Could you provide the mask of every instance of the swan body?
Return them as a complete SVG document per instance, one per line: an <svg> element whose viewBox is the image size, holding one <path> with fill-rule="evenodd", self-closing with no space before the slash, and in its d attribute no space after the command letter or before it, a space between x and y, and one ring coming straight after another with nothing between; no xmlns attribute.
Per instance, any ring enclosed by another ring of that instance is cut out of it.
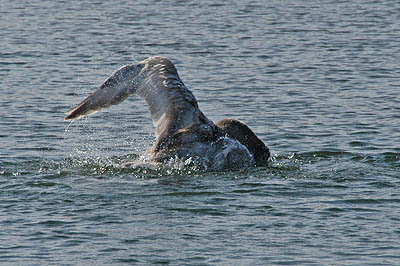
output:
<svg viewBox="0 0 400 266"><path fill-rule="evenodd" d="M156 131L156 141L150 152L150 159L156 162L164 162L172 158L179 158L185 160L189 158L209 169L237 168L251 166L266 166L270 154L269 149L254 133L245 123L235 119L224 119L216 123L208 119L199 109L196 98L181 80L173 63L165 57L156 56L145 59L137 64L130 64L122 67L116 71L100 85L100 87L75 107L67 112L64 120L71 120L86 116L113 105L121 103L130 95L136 93L147 102Z"/></svg>

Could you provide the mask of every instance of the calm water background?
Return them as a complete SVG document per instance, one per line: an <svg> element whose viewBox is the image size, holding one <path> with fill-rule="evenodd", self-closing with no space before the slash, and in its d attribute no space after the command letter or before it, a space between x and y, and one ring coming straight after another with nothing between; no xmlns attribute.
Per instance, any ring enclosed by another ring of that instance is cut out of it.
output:
<svg viewBox="0 0 400 266"><path fill-rule="evenodd" d="M0 3L0 254L1 265L114 265L131 264L244 265L400 265L400 1L219 1L41 1L4 1ZM137 159L153 142L153 130L145 102L134 95L122 104L88 118L69 123L63 121L64 112L84 98L111 73L122 65L139 61L151 55L165 55L174 61L183 80L196 96L204 113L214 120L232 116L245 121L269 146L273 154L270 167L218 172L205 172L122 167L124 161Z"/></svg>

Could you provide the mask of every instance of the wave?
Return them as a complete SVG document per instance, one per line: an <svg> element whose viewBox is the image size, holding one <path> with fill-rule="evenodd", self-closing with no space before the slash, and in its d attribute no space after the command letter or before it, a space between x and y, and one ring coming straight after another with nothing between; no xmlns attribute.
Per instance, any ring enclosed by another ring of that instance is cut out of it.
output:
<svg viewBox="0 0 400 266"><path fill-rule="evenodd" d="M241 178L270 178L331 180L337 182L351 182L363 179L375 180L379 177L393 177L398 178L398 173L400 169L400 154L387 152L372 155L342 151L326 151L322 150L300 153L272 154L268 167L252 167L240 169L227 169L219 171L209 171L192 160L181 160L175 157L165 164L150 162L145 155L131 154L111 156L92 156L88 154L79 154L74 157L70 156L59 161L33 158L25 158L24 162L6 161L0 162L0 175L7 177L27 176L38 175L48 178L56 178L68 176L100 178L115 177L128 177L149 179L176 176L182 176L189 177L199 175L233 176Z"/></svg>

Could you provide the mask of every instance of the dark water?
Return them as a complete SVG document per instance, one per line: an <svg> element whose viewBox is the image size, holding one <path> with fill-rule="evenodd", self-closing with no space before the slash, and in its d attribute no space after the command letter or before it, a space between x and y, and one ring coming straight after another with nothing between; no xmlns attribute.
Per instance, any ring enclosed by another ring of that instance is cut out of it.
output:
<svg viewBox="0 0 400 266"><path fill-rule="evenodd" d="M100 1L2 1L0 21L1 50L0 57L0 265L121 265L125 264L216 265L400 265L400 259L400 78L400 2L394 1L250 1L138 1L134 2ZM269 146L273 154L270 167L218 172L204 172L174 169L123 168L123 162L137 159L152 143L154 136L145 101L133 96L122 104L85 119L70 123L63 122L64 112L81 100L119 66L144 59L151 55L164 55L174 60L183 80L196 96L204 113L216 121L226 116L244 120Z"/></svg>

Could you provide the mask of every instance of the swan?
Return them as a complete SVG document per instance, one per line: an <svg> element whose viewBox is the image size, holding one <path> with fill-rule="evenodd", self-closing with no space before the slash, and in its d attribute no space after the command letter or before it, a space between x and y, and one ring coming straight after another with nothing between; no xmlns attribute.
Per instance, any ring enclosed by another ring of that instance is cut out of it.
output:
<svg viewBox="0 0 400 266"><path fill-rule="evenodd" d="M197 101L192 93L184 84L180 78L174 64L167 58L159 56L152 56L136 64L131 64L121 67L109 77L90 95L76 106L67 112L64 120L72 120L87 116L107 107L121 103L130 95L135 93L144 99L148 104L155 130L156 141L149 152L151 161L162 163L174 158L185 160L189 159L198 162L206 168L213 169L239 168L253 166L266 166L270 155L269 149L244 122L231 118L223 119L215 123L204 115L199 108Z"/></svg>

